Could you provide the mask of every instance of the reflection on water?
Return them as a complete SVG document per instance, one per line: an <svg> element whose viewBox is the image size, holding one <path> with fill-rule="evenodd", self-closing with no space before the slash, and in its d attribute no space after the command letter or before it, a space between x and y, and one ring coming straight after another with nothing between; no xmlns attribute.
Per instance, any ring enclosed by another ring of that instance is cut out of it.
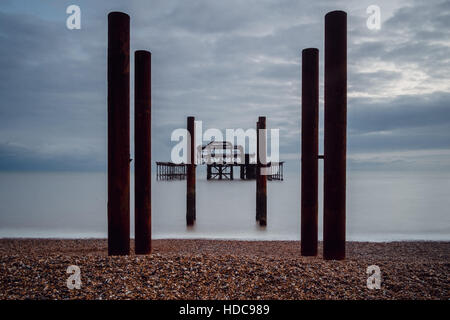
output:
<svg viewBox="0 0 450 320"><path fill-rule="evenodd" d="M285 173L285 182L268 182L268 226L260 229L255 220L255 181L208 181L199 176L197 183L197 221L195 227L187 229L185 225L185 181L167 182L152 181L152 225L154 238L211 238L277 240L300 240L300 180L297 174ZM450 240L450 198L447 193L450 188L450 175L430 173L394 173L348 172L347 213L347 234L349 240L373 241L396 240ZM0 237L106 237L106 175L102 173L0 173ZM319 219L319 237L322 238L322 196L320 192ZM134 204L131 200L131 214L132 236L134 225L133 211Z"/></svg>

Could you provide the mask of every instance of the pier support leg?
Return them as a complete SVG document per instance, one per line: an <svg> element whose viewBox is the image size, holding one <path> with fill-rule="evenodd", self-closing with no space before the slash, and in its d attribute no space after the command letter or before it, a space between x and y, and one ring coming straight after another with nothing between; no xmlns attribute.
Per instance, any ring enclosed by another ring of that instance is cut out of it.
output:
<svg viewBox="0 0 450 320"><path fill-rule="evenodd" d="M190 135L190 139L188 141L188 149L187 180L187 202L186 221L188 226L193 226L195 222L196 218L196 178L195 155L195 118L191 116L187 120L187 129Z"/></svg>
<svg viewBox="0 0 450 320"><path fill-rule="evenodd" d="M258 205L257 207L259 211L257 215L259 218L259 222L260 226L267 226L267 175L262 173L263 168L265 169L267 165L267 158L266 135L265 131L266 127L266 117L259 117L259 128L257 136L259 137L258 140L259 147L258 148L258 158L259 162L258 167L258 173L259 173L257 178L259 181L257 193ZM261 129L261 135L259 132Z"/></svg>
<svg viewBox="0 0 450 320"><path fill-rule="evenodd" d="M151 53L147 51L136 51L135 54L135 254L151 254Z"/></svg>
<svg viewBox="0 0 450 320"><path fill-rule="evenodd" d="M129 84L129 73L130 19L127 14L119 12L113 12L108 15L108 206L108 255L129 255L130 245L130 163Z"/></svg>
<svg viewBox="0 0 450 320"><path fill-rule="evenodd" d="M301 139L302 143L301 152L301 256L317 256L318 232L318 134L319 130L318 121L319 91L319 51L315 48L310 48L302 50L302 118Z"/></svg>
<svg viewBox="0 0 450 320"><path fill-rule="evenodd" d="M211 178L211 165L207 164L207 180L210 180Z"/></svg>
<svg viewBox="0 0 450 320"><path fill-rule="evenodd" d="M324 241L323 251L324 259L340 260L345 259L346 221L346 140L347 118L347 14L342 11L332 11L325 16L325 126L324 149Z"/></svg>

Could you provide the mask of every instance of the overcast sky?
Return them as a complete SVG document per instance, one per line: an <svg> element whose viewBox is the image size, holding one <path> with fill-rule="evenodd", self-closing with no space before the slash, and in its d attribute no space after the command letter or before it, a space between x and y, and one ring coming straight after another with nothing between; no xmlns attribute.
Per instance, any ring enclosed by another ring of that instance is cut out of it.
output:
<svg viewBox="0 0 450 320"><path fill-rule="evenodd" d="M27 170L69 170L73 171L106 170L106 128L107 14L111 11L123 11L131 15L131 50L146 49L152 51L152 104L153 160L169 161L173 142L169 141L172 130L186 126L186 116L192 115L203 122L203 128L253 128L258 116L266 114L268 128L280 128L281 160L299 161L300 142L301 50L308 47L316 47L320 49L321 121L323 125L323 65L324 15L331 10L345 10L348 14L348 157L350 168L379 169L450 170L450 1L314 1L282 0L214 1L210 0L168 1L107 1L1 0L0 9L0 170L16 171ZM66 25L66 7L75 3L81 7L81 30L67 30ZM381 29L377 31L367 29L367 8L372 3L381 8ZM133 71L130 88L133 93ZM133 53L130 65L134 70ZM134 103L131 95L131 112Z"/></svg>

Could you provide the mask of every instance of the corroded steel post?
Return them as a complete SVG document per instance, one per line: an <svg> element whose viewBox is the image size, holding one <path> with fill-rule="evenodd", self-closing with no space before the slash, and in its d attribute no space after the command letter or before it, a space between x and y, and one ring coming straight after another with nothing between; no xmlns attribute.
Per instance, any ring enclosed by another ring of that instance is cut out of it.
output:
<svg viewBox="0 0 450 320"><path fill-rule="evenodd" d="M130 18L127 14L119 12L113 12L108 15L108 255L128 255L130 248L130 193L130 162L129 83Z"/></svg>
<svg viewBox="0 0 450 320"><path fill-rule="evenodd" d="M135 52L135 254L147 254L151 253L151 52L141 50Z"/></svg>
<svg viewBox="0 0 450 320"><path fill-rule="evenodd" d="M324 149L324 241L323 254L325 259L333 259L338 260L345 259L346 223L346 140L347 118L347 14L342 11L332 11L325 16L325 126Z"/></svg>
<svg viewBox="0 0 450 320"><path fill-rule="evenodd" d="M304 256L313 256L317 255L318 234L318 133L319 129L318 124L319 88L319 50L315 48L310 48L302 50L302 118L301 139L302 143L301 152L301 254Z"/></svg>
<svg viewBox="0 0 450 320"><path fill-rule="evenodd" d="M260 211L259 207L260 201L259 202L260 190L260 178L259 180L260 173L259 162L260 164L259 155L259 122L256 122L256 158L255 156L256 162L255 170L256 190L256 221L259 222L259 217Z"/></svg>
<svg viewBox="0 0 450 320"><path fill-rule="evenodd" d="M260 226L267 226L267 176L265 170L267 166L267 150L266 131L265 133L266 125L266 117L261 116L258 121L259 125L258 135L259 139L258 155L259 161L258 168L259 166L259 173L258 178L259 182L258 199L258 206L259 214L258 212L259 222ZM259 132L261 129L261 138Z"/></svg>
<svg viewBox="0 0 450 320"><path fill-rule="evenodd" d="M188 140L188 145L187 162L188 160L187 169L187 202L186 221L188 226L194 225L196 218L196 177L195 154L195 118L191 116L187 118L187 129L189 133Z"/></svg>

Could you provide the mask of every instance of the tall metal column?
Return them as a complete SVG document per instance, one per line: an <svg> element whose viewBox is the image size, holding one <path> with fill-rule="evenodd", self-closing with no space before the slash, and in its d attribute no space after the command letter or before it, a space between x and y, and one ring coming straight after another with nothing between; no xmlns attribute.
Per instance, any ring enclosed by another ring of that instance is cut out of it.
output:
<svg viewBox="0 0 450 320"><path fill-rule="evenodd" d="M135 52L135 254L147 254L151 253L151 52L141 50Z"/></svg>
<svg viewBox="0 0 450 320"><path fill-rule="evenodd" d="M195 153L195 118L191 116L187 118L187 129L190 135L190 139L188 143L188 153L187 157L188 161L187 168L187 202L186 221L188 226L193 226L195 222L196 218L196 176Z"/></svg>
<svg viewBox="0 0 450 320"><path fill-rule="evenodd" d="M267 226L267 176L265 170L267 166L267 148L266 144L267 142L265 130L266 128L266 117L260 116L258 121L259 125L258 136L259 137L258 142L259 146L258 149L258 153L259 165L258 163L259 170L259 174L257 178L259 181L257 193L258 207L259 213L256 214L259 218L259 222L260 226ZM261 129L261 137L259 132Z"/></svg>
<svg viewBox="0 0 450 320"><path fill-rule="evenodd" d="M302 143L301 152L301 254L304 256L313 256L317 255L318 234L318 136L319 128L318 124L319 90L319 50L315 48L310 48L302 50L302 118L301 139Z"/></svg>
<svg viewBox="0 0 450 320"><path fill-rule="evenodd" d="M332 11L325 16L325 126L324 149L324 249L323 254L325 259L331 259L340 260L345 259L346 223L346 140L347 118L347 14L342 11Z"/></svg>
<svg viewBox="0 0 450 320"><path fill-rule="evenodd" d="M113 12L108 15L108 255L129 255L130 245L130 158L129 87L130 18L127 14L119 12Z"/></svg>
<svg viewBox="0 0 450 320"><path fill-rule="evenodd" d="M259 122L260 121L256 122L256 158L255 156L256 162L255 170L256 190L256 221L259 222L259 217L260 211L259 207L260 203L259 199L260 193L260 178L259 180L260 172L260 168L259 147Z"/></svg>

